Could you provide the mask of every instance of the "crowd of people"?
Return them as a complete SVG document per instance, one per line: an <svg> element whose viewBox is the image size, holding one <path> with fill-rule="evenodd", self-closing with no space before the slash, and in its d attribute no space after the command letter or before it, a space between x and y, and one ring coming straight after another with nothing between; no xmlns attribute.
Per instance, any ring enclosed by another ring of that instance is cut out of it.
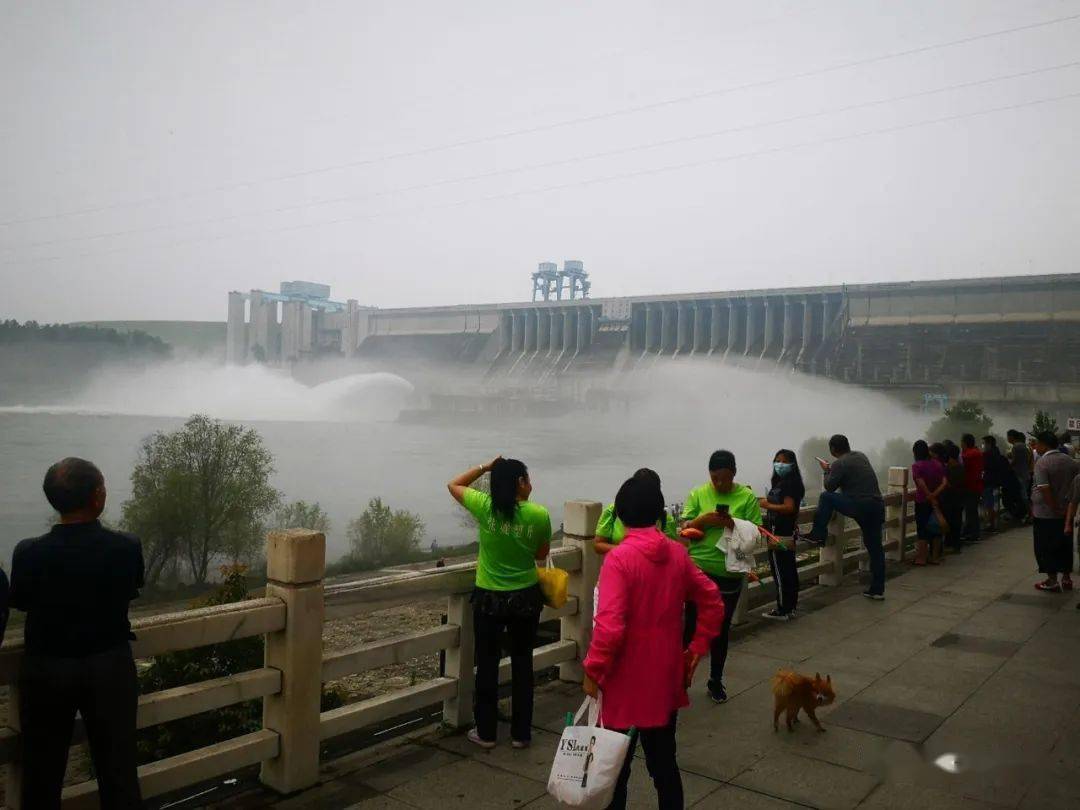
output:
<svg viewBox="0 0 1080 810"><path fill-rule="evenodd" d="M1047 430L1029 438L1017 430L1007 432L1008 447L1004 453L993 435L983 436L979 447L973 434L964 434L959 446L949 440L932 444L919 440L912 447L911 479L915 486L916 553L913 562L917 566L941 564L945 552L960 553L964 545L980 542L986 534L999 530L1007 520L1014 525L1032 525L1034 553L1039 572L1045 577L1034 585L1039 591L1058 592L1073 590L1075 517L1080 503L1080 468L1069 440Z"/></svg>
<svg viewBox="0 0 1080 810"><path fill-rule="evenodd" d="M675 728L678 709L688 705L687 691L701 658L708 656L707 694L717 705L727 701L724 676L732 620L753 563L730 540L747 526L767 538L769 562L777 582L775 607L763 614L768 619L788 621L796 615L799 585L795 554L799 515L806 489L795 452L782 448L773 455L765 494L758 497L751 486L736 480L738 469L734 453L723 449L713 452L707 462L708 480L689 491L677 516L666 511L660 476L649 468L640 469L623 484L613 502L601 511L593 547L602 560L596 593L593 635L584 664L584 690L593 697L603 693L602 719L608 729L636 730L633 745L640 741L662 808L682 808L683 790L676 758ZM532 652L543 602L537 567L549 554L552 532L549 511L531 501L532 483L524 463L500 457L461 473L448 483L449 493L477 519L480 548L473 602L476 660L473 727L468 740L487 750L497 745L498 662L505 632L512 664L510 743L515 749L530 746L533 705ZM852 516L861 528L871 561L871 581L864 595L879 602L885 595L885 565L881 539L885 503L870 461L841 434L830 439L831 461L819 459L825 492L810 540L823 540L832 511ZM627 756L611 808L625 808L633 756ZM490 474L490 494L473 486L484 474Z"/></svg>
<svg viewBox="0 0 1080 810"><path fill-rule="evenodd" d="M677 515L666 510L660 475L647 468L633 473L599 517L594 546L602 561L596 593L593 635L584 663L584 690L604 697L602 715L607 728L636 730L663 809L683 807L683 790L676 760L675 721L701 658L709 656L707 694L718 705L728 700L723 680L732 621L754 558L733 540L748 528L767 539L769 565L776 582L776 604L763 617L788 622L797 615L799 584L796 556L800 510L807 491L795 452L782 448L773 455L763 496L739 480L735 454L721 448L707 459L708 480L690 491ZM143 585L143 559L139 539L101 525L107 490L100 470L88 461L69 457L48 468L42 487L60 518L46 535L21 541L14 551L10 587L0 571L0 639L9 605L26 613L23 660L17 680L23 768L21 808L58 808L75 716L82 715L103 809L141 807L135 741L138 689L127 609ZM1031 524L1042 592L1072 590L1073 538L1080 506L1080 467L1069 444L1048 431L1031 438L1010 430L1005 453L992 436L964 435L959 443L915 441L910 475L915 488L916 566L937 564L1007 521ZM476 667L472 743L487 749L497 745L499 664L506 639L512 666L511 746L518 749L530 746L533 708L533 655L543 603L537 565L548 557L553 532L548 509L532 500L532 482L524 462L500 457L459 474L447 484L450 494L477 520L479 549L472 602ZM833 513L847 515L859 526L870 563L870 582L863 595L876 602L885 599L884 500L870 460L839 433L829 440L830 460L818 458L824 487L807 540L822 544ZM628 755L611 807L624 808L633 757ZM484 474L491 474L488 493L474 486Z"/></svg>

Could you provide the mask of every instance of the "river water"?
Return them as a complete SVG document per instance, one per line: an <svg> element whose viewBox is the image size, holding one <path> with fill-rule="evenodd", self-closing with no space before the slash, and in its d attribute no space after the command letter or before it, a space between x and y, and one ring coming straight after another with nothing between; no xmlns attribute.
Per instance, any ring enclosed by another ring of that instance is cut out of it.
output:
<svg viewBox="0 0 1080 810"><path fill-rule="evenodd" d="M239 372L245 386L223 390L223 379L235 380L238 372L173 367L160 370L160 375L117 381L60 403L0 409L0 554L8 562L17 540L44 532L54 516L40 491L43 473L51 463L69 454L89 458L103 468L110 496L105 518L118 521L141 440L156 431L176 429L194 411L257 428L277 462L273 483L290 500L320 501L332 521L327 555L332 559L345 551L345 526L377 495L392 507L419 512L427 524L426 544L454 545L473 539L444 483L457 472L499 454L521 458L529 465L535 489L534 499L550 507L555 525L561 520L563 502L575 499L610 501L621 482L639 466L652 466L661 474L669 502L682 500L689 488L705 480L708 454L721 446L735 451L740 463L738 478L758 490L767 482L773 453L779 447L797 448L806 437L846 431L856 445L871 448L894 436L920 436L926 419L877 394L802 377L689 364L648 374L645 386L634 391L629 412L569 413L562 417L507 421L415 424L393 421L397 408L406 403L396 382L381 378L349 386L339 381L312 389L277 377L253 377L250 371ZM806 471L813 459L802 459Z"/></svg>

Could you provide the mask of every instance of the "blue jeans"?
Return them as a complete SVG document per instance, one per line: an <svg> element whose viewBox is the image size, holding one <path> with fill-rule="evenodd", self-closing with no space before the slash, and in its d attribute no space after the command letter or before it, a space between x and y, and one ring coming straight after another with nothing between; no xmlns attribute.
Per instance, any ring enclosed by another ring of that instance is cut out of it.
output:
<svg viewBox="0 0 1080 810"><path fill-rule="evenodd" d="M880 500L861 499L857 500L841 493L831 492L823 492L819 499L812 531L813 537L824 537L832 514L836 512L855 520L862 533L864 545L868 553L871 573L870 592L883 594L885 586L885 559L882 541L882 528L885 516L884 503Z"/></svg>

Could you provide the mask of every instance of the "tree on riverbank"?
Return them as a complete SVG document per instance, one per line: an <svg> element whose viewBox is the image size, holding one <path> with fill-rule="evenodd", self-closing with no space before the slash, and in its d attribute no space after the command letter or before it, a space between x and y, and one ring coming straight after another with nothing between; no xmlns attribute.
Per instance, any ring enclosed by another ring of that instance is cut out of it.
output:
<svg viewBox="0 0 1080 810"><path fill-rule="evenodd" d="M330 531L331 524L328 515L318 502L309 503L303 500L299 500L282 505L275 510L271 528L282 530L292 528L301 528L326 534Z"/></svg>
<svg viewBox="0 0 1080 810"><path fill-rule="evenodd" d="M14 320L0 321L0 344L57 343L106 345L126 353L142 353L166 358L171 352L169 345L160 339L140 330L120 332L115 329L82 325L48 324L43 325L31 320L21 324Z"/></svg>
<svg viewBox="0 0 1080 810"><path fill-rule="evenodd" d="M227 425L203 415L195 415L179 431L155 433L143 440L131 479L133 496L123 504L122 527L139 535L143 541L148 584L155 585L165 572L186 569L196 584L205 583L213 560L226 558L234 562L247 559L261 547L266 519L279 504L280 495L269 483L274 461L257 431L237 425Z"/></svg>
<svg viewBox="0 0 1080 810"><path fill-rule="evenodd" d="M971 400L958 400L955 405L945 411L944 416L932 422L927 431L927 440L931 442L941 441L947 438L959 444L961 436L966 433L971 433L978 439L991 433L994 421L985 412L982 406Z"/></svg>
<svg viewBox="0 0 1080 810"><path fill-rule="evenodd" d="M420 516L406 510L393 510L378 497L370 500L367 508L363 514L349 523L346 534L350 547L349 556L362 566L374 566L404 562L417 552L426 532L425 524Z"/></svg>

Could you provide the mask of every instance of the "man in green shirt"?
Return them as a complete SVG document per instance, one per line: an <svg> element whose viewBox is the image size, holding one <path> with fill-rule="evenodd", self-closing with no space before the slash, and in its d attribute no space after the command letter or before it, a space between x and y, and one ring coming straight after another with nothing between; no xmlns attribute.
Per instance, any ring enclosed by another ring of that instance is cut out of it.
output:
<svg viewBox="0 0 1080 810"><path fill-rule="evenodd" d="M712 642L710 678L708 684L709 696L717 703L724 703L727 699L722 679L728 650L731 622L742 590L744 574L727 571L725 554L718 544L734 525L734 517L746 520L760 526L762 522L759 500L750 487L735 482L736 462L734 454L726 450L718 450L709 458L710 481L692 490L687 497L682 514L684 528L695 528L705 533L703 539L691 541L689 549L692 560L719 587L725 606L724 621L720 635ZM686 610L686 644L692 638L696 627L696 608L688 603Z"/></svg>

